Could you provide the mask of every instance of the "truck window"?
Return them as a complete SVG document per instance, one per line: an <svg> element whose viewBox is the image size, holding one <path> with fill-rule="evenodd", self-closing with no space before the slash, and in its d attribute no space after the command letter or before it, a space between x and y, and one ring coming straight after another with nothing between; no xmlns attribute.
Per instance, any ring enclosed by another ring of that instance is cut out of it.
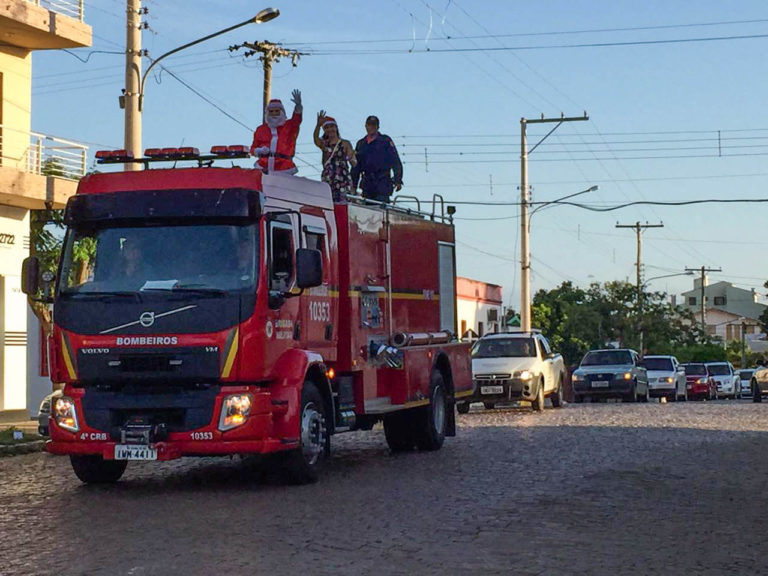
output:
<svg viewBox="0 0 768 576"><path fill-rule="evenodd" d="M271 230L271 257L270 290L281 291L286 291L290 289L293 272L293 258L294 254L293 241L293 233L291 228L285 225L274 223Z"/></svg>
<svg viewBox="0 0 768 576"><path fill-rule="evenodd" d="M542 357L546 357L550 355L551 353L551 349L546 338L542 337L541 336L540 342L542 349Z"/></svg>
<svg viewBox="0 0 768 576"><path fill-rule="evenodd" d="M327 283L328 279L329 267L328 252L326 248L326 238L325 234L317 232L313 230L308 230L305 226L305 242L306 248L320 251L323 265L323 283Z"/></svg>

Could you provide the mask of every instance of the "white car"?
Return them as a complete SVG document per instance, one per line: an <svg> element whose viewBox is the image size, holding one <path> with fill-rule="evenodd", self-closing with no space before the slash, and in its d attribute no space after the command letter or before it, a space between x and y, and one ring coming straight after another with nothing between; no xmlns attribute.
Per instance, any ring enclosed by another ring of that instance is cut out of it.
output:
<svg viewBox="0 0 768 576"><path fill-rule="evenodd" d="M670 401L687 400L687 393L685 371L674 355L650 355L643 358L638 365L646 367L650 397L665 397Z"/></svg>
<svg viewBox="0 0 768 576"><path fill-rule="evenodd" d="M741 393L741 384L739 376L735 371L731 363L723 361L724 362L707 362L710 373L716 382L718 395L719 398L728 398L735 399L740 397Z"/></svg>
<svg viewBox="0 0 768 576"><path fill-rule="evenodd" d="M748 397L752 396L751 382L755 369L743 369L738 371L740 381L741 389L741 397Z"/></svg>

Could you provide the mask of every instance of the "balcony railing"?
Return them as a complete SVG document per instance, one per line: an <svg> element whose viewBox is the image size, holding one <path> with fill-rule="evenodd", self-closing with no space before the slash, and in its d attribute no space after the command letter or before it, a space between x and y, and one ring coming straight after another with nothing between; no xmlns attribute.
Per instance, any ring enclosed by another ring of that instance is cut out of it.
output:
<svg viewBox="0 0 768 576"><path fill-rule="evenodd" d="M29 2L57 13L65 15L83 22L84 18L84 0L26 0Z"/></svg>
<svg viewBox="0 0 768 576"><path fill-rule="evenodd" d="M32 132L23 132L0 125L0 163L4 166L34 174L59 177L64 179L77 180L85 175L87 168L87 146L79 143L43 134Z"/></svg>

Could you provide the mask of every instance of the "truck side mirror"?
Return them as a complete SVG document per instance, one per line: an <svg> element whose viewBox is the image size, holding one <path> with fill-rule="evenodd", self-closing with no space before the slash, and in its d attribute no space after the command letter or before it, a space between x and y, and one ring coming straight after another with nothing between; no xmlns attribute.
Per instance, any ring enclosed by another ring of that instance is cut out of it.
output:
<svg viewBox="0 0 768 576"><path fill-rule="evenodd" d="M39 288L39 261L37 257L33 256L24 259L22 265L22 269L21 288L23 293L33 297L37 295Z"/></svg>
<svg viewBox="0 0 768 576"><path fill-rule="evenodd" d="M318 286L322 284L323 271L322 268L322 256L320 250L301 248L296 250L296 285L302 289Z"/></svg>

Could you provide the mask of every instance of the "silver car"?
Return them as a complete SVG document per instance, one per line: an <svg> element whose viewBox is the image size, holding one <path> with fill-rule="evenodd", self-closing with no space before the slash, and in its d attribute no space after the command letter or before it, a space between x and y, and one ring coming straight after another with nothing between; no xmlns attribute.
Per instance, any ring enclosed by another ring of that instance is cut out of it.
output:
<svg viewBox="0 0 768 576"><path fill-rule="evenodd" d="M738 371L739 379L740 379L741 395L743 397L751 397L752 395L751 383L753 375L754 375L755 369L743 369Z"/></svg>
<svg viewBox="0 0 768 576"><path fill-rule="evenodd" d="M719 362L706 362L707 366L717 385L718 398L726 398L735 399L740 397L741 393L741 383L739 378L730 362L723 361Z"/></svg>

